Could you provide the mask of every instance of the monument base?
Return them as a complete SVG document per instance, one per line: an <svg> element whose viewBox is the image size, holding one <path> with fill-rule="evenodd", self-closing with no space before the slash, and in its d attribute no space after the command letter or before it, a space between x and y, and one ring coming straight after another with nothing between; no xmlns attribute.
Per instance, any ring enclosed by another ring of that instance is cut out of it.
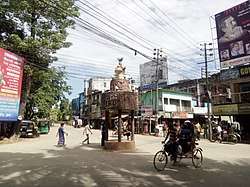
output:
<svg viewBox="0 0 250 187"><path fill-rule="evenodd" d="M124 140L121 142L116 141L118 140L108 140L110 141L105 141L105 149L108 150L135 150L135 142L133 141L128 141Z"/></svg>

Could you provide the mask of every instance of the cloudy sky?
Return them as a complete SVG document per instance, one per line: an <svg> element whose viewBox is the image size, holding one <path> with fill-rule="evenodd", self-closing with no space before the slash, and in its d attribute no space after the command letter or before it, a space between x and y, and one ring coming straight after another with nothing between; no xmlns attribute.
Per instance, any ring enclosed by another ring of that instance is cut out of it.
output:
<svg viewBox="0 0 250 187"><path fill-rule="evenodd" d="M209 42L213 42L216 49L216 35L214 19L214 15L222 11L244 2L243 0L139 0L93 0L89 1L81 0L77 0L76 4L79 8L81 16L76 22L75 30L69 30L70 33L68 39L73 44L70 48L60 50L58 53L59 60L53 65L58 67L62 66L66 66L66 71L69 79L68 84L72 86L73 92L69 97L70 99L78 97L78 94L83 91L84 85L84 79L88 80L92 77L112 77L119 58L123 57L123 65L126 66L126 71L139 85L139 65L149 61L153 57L154 49L162 49L162 55L167 57L169 68L169 83L175 83L179 80L200 78L204 59L203 52L199 49L204 48L200 45ZM209 71L212 73L219 70L217 54L215 49L215 58L212 57L213 62L209 63Z"/></svg>

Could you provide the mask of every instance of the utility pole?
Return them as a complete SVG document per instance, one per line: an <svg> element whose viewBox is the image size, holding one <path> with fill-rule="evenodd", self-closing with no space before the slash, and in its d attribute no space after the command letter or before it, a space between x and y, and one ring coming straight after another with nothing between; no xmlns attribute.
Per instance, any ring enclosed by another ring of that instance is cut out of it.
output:
<svg viewBox="0 0 250 187"><path fill-rule="evenodd" d="M212 130L210 112L210 95L209 97L210 93L209 87L208 74L208 62L207 58L208 54L207 55L207 50L211 51L213 49L207 49L207 45L212 45L212 43L205 43L203 44L204 48L204 53L205 63L205 67L206 83L206 88L207 104L207 113L208 119L209 135L209 140L213 139L212 138ZM209 54L209 56L211 56L214 54Z"/></svg>
<svg viewBox="0 0 250 187"><path fill-rule="evenodd" d="M154 49L154 56L156 57L152 58L155 60L156 64L156 76L155 80L156 86L156 102L155 100L156 105L155 120L155 126L159 125L158 124L158 120L159 102L158 90L159 90L158 88L159 84L158 86L159 82L159 65L161 60L162 62L162 50L160 49Z"/></svg>

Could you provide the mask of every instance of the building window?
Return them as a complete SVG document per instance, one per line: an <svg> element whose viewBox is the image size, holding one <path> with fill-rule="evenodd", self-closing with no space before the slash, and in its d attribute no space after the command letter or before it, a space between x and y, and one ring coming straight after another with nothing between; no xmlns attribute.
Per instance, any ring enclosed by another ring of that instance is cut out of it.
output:
<svg viewBox="0 0 250 187"><path fill-rule="evenodd" d="M167 105L168 105L168 98L164 98L164 104Z"/></svg>
<svg viewBox="0 0 250 187"><path fill-rule="evenodd" d="M104 83L104 88L108 87L107 86L107 83L105 81Z"/></svg>
<svg viewBox="0 0 250 187"><path fill-rule="evenodd" d="M188 101L182 100L182 106L185 107L191 107L191 101Z"/></svg>
<svg viewBox="0 0 250 187"><path fill-rule="evenodd" d="M173 105L180 106L180 100L176 99L170 99L170 104Z"/></svg>
<svg viewBox="0 0 250 187"><path fill-rule="evenodd" d="M241 98L240 102L245 102L249 103L250 101L250 83L242 83L244 84L240 84L240 98Z"/></svg>

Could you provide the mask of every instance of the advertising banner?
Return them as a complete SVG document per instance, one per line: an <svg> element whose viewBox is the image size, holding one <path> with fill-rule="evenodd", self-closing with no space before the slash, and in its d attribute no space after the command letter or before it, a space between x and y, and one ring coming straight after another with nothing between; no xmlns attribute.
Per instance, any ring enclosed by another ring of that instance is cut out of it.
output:
<svg viewBox="0 0 250 187"><path fill-rule="evenodd" d="M0 48L0 121L17 121L19 108L21 92L22 79L23 67L23 63L24 59L21 57L15 54Z"/></svg>
<svg viewBox="0 0 250 187"><path fill-rule="evenodd" d="M218 42L218 46L220 61L221 68L226 68L232 66L241 65L250 62L250 5L249 0L215 15Z"/></svg>
<svg viewBox="0 0 250 187"><path fill-rule="evenodd" d="M153 109L152 105L142 105L141 108L141 115L144 117L148 116L152 116L153 114Z"/></svg>

